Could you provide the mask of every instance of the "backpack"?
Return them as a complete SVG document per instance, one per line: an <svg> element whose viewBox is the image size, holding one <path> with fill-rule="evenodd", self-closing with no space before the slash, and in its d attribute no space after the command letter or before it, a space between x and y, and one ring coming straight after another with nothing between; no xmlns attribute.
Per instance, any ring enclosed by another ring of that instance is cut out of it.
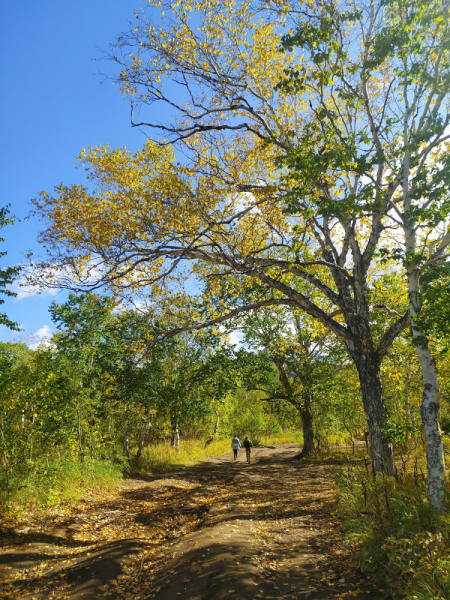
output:
<svg viewBox="0 0 450 600"><path fill-rule="evenodd" d="M249 440L245 440L244 443L244 447L247 448L251 448L253 446L251 441Z"/></svg>

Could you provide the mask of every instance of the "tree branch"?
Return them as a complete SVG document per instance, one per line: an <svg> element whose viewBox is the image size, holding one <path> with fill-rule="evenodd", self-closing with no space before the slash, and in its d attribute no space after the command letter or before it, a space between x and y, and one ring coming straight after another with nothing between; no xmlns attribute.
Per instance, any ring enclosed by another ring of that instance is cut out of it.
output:
<svg viewBox="0 0 450 600"><path fill-rule="evenodd" d="M394 340L401 332L409 326L410 322L410 314L409 309L405 314L390 327L384 334L376 351L376 358L380 364L388 351Z"/></svg>

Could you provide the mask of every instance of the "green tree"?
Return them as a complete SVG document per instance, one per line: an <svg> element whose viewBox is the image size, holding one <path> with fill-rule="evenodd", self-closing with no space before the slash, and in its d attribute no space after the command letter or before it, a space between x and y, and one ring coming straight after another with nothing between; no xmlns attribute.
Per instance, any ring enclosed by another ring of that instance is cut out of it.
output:
<svg viewBox="0 0 450 600"><path fill-rule="evenodd" d="M10 297L14 297L18 294L6 288L11 285L18 275L20 271L20 267L7 267L0 270L0 293ZM14 223L14 219L8 217L9 211L8 207L4 207L0 209L0 228L1 228ZM0 313L0 325L4 325L10 329L17 331L21 331L18 324L10 320L5 313ZM8 253L4 251L0 253L0 259L3 259ZM0 304L4 304L5 300L0 297ZM0 238L0 243L6 242L4 238Z"/></svg>
<svg viewBox="0 0 450 600"><path fill-rule="evenodd" d="M313 155L322 153L320 131L314 130L316 100L309 105L309 96L321 93L313 87L303 94L291 85L273 91L288 67L308 61L279 52L280 30L288 24L289 4L278 15L271 5L210 2L197 6L194 22L190 4L167 1L157 7L170 13L172 21L156 27L143 15L141 23L119 39L122 52L130 51L119 77L123 89L142 105L164 101L177 112L181 95L180 119L162 125L149 122L159 132L161 126L174 144L180 144L188 161L178 165L170 148L153 140L134 156L122 150L90 149L80 157L96 190L91 193L86 186L59 186L54 196L44 192L35 204L38 213L45 216L48 226L41 238L49 250L51 263L61 273L79 273L78 284L88 290L108 285L120 294L161 288L161 283L184 282L188 273L208 277L212 294L228 280L230 288L251 278L272 295L261 304L243 302L238 308L222 303L213 305L206 323L201 314L188 325L193 329L212 325L262 306L287 306L304 311L341 339L357 366L372 443L375 468L393 474L395 469L391 444L381 434L388 416L380 378L380 364L396 336L408 325L409 314L397 315L384 307L370 305L367 294L368 283L379 262L375 253L383 228L378 212L362 216L358 210L351 211L344 200L336 213L324 215L319 200L325 193L339 199L355 186L353 172L344 165L344 173L333 175L324 187L322 163ZM294 156L297 147L311 153L311 160L303 161L305 193L301 198ZM380 339L373 336L373 324L384 310L390 316ZM274 160L287 156L280 170L274 169ZM201 108L196 104L196 89L201 91ZM90 215L80 227L79 214ZM173 96L173 77L180 84ZM45 278L47 261L38 272ZM311 7L312 20L320 7ZM98 260L105 268L94 270ZM210 74L220 73L218 81ZM115 58L121 63L120 51Z"/></svg>
<svg viewBox="0 0 450 600"><path fill-rule="evenodd" d="M312 96L307 126L298 134L293 132L294 149L289 149L280 161L293 175L295 183L291 188L289 205L294 214L304 202L325 219L337 219L345 231L362 218L366 220L368 241L363 256L374 253L377 247L385 258L401 259L408 284L409 312L412 335L424 378L422 417L426 437L429 501L438 511L445 507L445 469L442 439L438 421L440 389L436 366L425 330L419 326L423 300L420 281L427 271L447 263L450 234L447 230L450 155L448 149L450 58L449 1L430 1L424 10L423 2L388 0L357 8L344 6L338 2L328 3L299 18L295 32L284 37L283 44L286 51L301 51L303 61L286 70L286 77L278 88ZM359 269L368 267L368 263L355 261L355 278ZM387 236L388 230L397 231L399 235Z"/></svg>
<svg viewBox="0 0 450 600"><path fill-rule="evenodd" d="M154 331L151 325L149 315L143 315L133 310L117 311L108 323L107 327L103 331L103 348L101 354L97 359L101 368L102 373L108 374L108 381L110 385L110 397L114 398L116 405L121 407L122 416L123 448L129 462L132 461L130 450L130 430L139 429L137 444L137 459L141 455L145 441L150 432L153 413L155 406L155 394L154 367L158 353L161 354L161 348L152 346Z"/></svg>
<svg viewBox="0 0 450 600"><path fill-rule="evenodd" d="M244 343L254 352L259 352L268 356L278 375L277 379L268 377L269 372L255 369L253 365L251 369L253 380L259 373L264 376L261 382L249 383L249 389L258 389L265 392L267 401L282 400L290 403L298 412L302 422L304 443L301 456L305 456L315 449L314 436L313 415L315 411L315 397L326 392L324 388L332 385L332 379L345 357L345 351L332 337L326 329L317 327L316 323L303 313L289 308L281 307L277 309L262 308L254 312L247 313L236 323L230 322L229 327L237 327L244 335ZM266 384L262 386L265 378Z"/></svg>
<svg viewBox="0 0 450 600"><path fill-rule="evenodd" d="M53 340L59 355L66 359L72 371L74 384L72 391L76 408L76 425L77 439L80 461L84 462L88 446L93 452L99 443L98 431L95 425L95 416L101 402L101 392L99 383L102 366L101 360L107 353L105 337L113 321L112 311L115 304L113 300L107 297L102 298L92 294L75 295L71 294L67 302L59 305L54 301L50 309L52 319L61 332L54 336Z"/></svg>
<svg viewBox="0 0 450 600"><path fill-rule="evenodd" d="M158 408L166 414L170 420L172 447L179 447L180 428L187 427L190 422L210 414L213 402L219 403L226 392L228 387L224 384L223 371L224 361L222 356L214 356L214 351L218 349L219 341L216 336L202 332L196 335L188 333L178 334L164 344L164 354L159 357L157 377L159 384L157 391Z"/></svg>
<svg viewBox="0 0 450 600"><path fill-rule="evenodd" d="M75 422L72 404L70 366L61 362L52 350L47 348L30 349L24 343L14 344L0 344L1 383L0 398L0 447L2 471L1 483L9 498L11 492L16 492L24 485L28 478L46 470L52 461L54 464L59 449L64 448L64 453L69 457L74 448L70 441L70 432Z"/></svg>

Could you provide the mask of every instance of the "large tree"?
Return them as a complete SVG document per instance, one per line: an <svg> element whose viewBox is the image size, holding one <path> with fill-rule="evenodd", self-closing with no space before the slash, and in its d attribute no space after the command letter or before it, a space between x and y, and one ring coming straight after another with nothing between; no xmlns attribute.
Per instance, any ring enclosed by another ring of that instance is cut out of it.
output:
<svg viewBox="0 0 450 600"><path fill-rule="evenodd" d="M311 176L317 172L317 207L322 216L337 215L342 220L346 215L359 215L379 225L371 229L374 244L384 253L401 259L408 284L411 330L424 381L422 415L426 439L429 500L435 508L442 510L445 505L445 469L442 438L438 420L440 391L437 371L425 330L421 325L422 299L421 280L431 270L446 269L449 256L450 231L446 230L449 211L450 155L448 149L450 117L450 4L447 0L427 2L426 8L420 1L387 0L360 6L329 3L301 18L294 33L284 36L283 45L288 50L301 49L305 59L303 64L287 70L287 77L279 86L284 89L314 95L311 111L315 118L297 139L295 151L287 151L282 163L297 174L297 182L291 193L294 206L311 196ZM336 182L349 174L353 183L337 194ZM316 142L314 149L305 144L305 134ZM382 236L382 231L391 230L390 240Z"/></svg>
<svg viewBox="0 0 450 600"><path fill-rule="evenodd" d="M283 305L303 310L340 338L357 366L376 470L395 471L391 445L382 436L388 416L380 379L380 364L396 336L408 325L410 310L401 316L386 303L370 304L368 286L380 265L376 250L387 244L393 227L404 227L416 213L410 209L406 219L399 221L406 173L403 161L408 154L409 165L422 166L443 137L436 103L422 95L424 115L414 144L399 143L398 115L405 73L389 62L407 52L407 37L394 37L403 22L394 20L392 32L385 24L396 3L373 3L359 8L337 3L219 3L158 2L156 3L163 13L160 26L140 14L130 31L121 35L111 57L122 66L119 78L124 92L129 93L135 112L151 105L150 120L158 101L174 112L174 121L145 120L145 116L132 124L164 132L165 139L149 143L134 156L125 151L94 147L80 156L96 189L79 186L59 186L54 197L44 192L36 202L37 213L46 217L48 225L41 238L50 250L51 265L64 275L77 276L79 288L92 289L106 285L121 293L134 295L152 285L159 294L163 286L199 273L209 276L209 290L229 279L232 288L237 280L251 278L272 292L271 298L230 310L226 304L216 305L210 324L262 306ZM437 443L428 463L437 461L438 472L432 471L430 497L435 506L442 506L442 473L438 429L432 430ZM446 21L444 4L435 3L430 23ZM373 327L381 310L390 317L383 331ZM186 158L182 164L176 163L170 144L178 146ZM289 31L284 44L292 53L278 51L281 32ZM441 72L433 48L428 59ZM428 192L429 181L419 177L420 189ZM446 237L437 243L440 258L446 245ZM73 285L73 280L60 278L56 285ZM200 314L193 328L206 326ZM305 281L313 293L301 289ZM434 160L434 170L444 163Z"/></svg>
<svg viewBox="0 0 450 600"><path fill-rule="evenodd" d="M376 311L386 307L371 307L367 297L367 282L374 265L374 252L383 229L380 214L361 220L357 212L325 216L318 210L317 189L322 189L322 170L311 177L311 196L296 204L291 201L291 189L297 180L282 180L273 167L273 160L295 150L293 131L300 137L310 126L307 101L297 92L273 91L286 69L298 60L279 52L279 31L286 21L268 11L269 23L259 17L259 10L245 5L229 5L226 17L217 2L199 6L192 21L188 4L168 6L175 23L158 28L145 21L121 39L122 49L136 45L137 50L129 59L131 66L122 72L123 87L142 103L162 98L169 103L174 80L188 94L181 108L183 119L170 126L174 138L182 141L191 162L176 165L170 148L149 142L135 157L122 150L92 149L82 154L89 176L98 188L93 192L82 186L60 186L55 197L44 193L36 202L39 213L47 216L49 226L41 237L51 252L52 266L58 266L59 274L76 273L80 285L92 290L104 284L135 294L140 287L176 279L181 268L209 274L211 289L229 275L255 278L274 295L257 306L287 305L307 312L344 341L358 368L376 468L392 474L395 470L391 445L383 440L382 432L388 415L380 385L380 363L393 340L408 323L408 315L394 315L380 339L375 339L371 327ZM355 184L352 173L342 179L329 182L337 195ZM229 318L228 306L217 306L216 319ZM307 281L315 295L299 291L299 281ZM320 141L311 136L307 147L320 148ZM255 305L243 305L238 311L254 310ZM165 88L160 82L170 76ZM283 212L289 199L289 214Z"/></svg>

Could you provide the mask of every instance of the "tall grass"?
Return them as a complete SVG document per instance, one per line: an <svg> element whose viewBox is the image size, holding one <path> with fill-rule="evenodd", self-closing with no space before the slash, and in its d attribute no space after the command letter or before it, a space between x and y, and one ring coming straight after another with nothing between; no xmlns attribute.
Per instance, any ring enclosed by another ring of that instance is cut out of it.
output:
<svg viewBox="0 0 450 600"><path fill-rule="evenodd" d="M231 437L219 438L206 446L204 440L182 440L178 450L171 447L169 443L163 443L147 446L143 451L141 456L136 462L133 467L133 472L140 473L160 473L191 465L211 457L231 453ZM298 432L292 432L288 431L281 434L257 437L252 440L254 446L300 443L301 439Z"/></svg>
<svg viewBox="0 0 450 600"><path fill-rule="evenodd" d="M450 516L446 514L439 516L430 507L427 501L427 487L423 467L417 455L408 471L405 464L399 466L397 478L390 478L372 474L370 462L356 461L336 470L338 498L338 511L347 540L359 558L360 568L379 577L395 599L410 600L431 600L450 598Z"/></svg>
<svg viewBox="0 0 450 600"><path fill-rule="evenodd" d="M212 456L221 455L231 452L231 437L216 439L205 447L205 440L181 440L179 449L175 450L166 443L159 443L146 447L138 460L133 461L131 466L123 459L115 455L109 458L97 459L86 457L83 465L77 457L65 457L25 470L14 472L6 478L4 473L0 473L0 515L13 515L28 509L37 510L66 503L73 503L83 497L96 494L105 489L112 488L129 471L133 476L142 473L162 473L200 462ZM255 446L297 443L302 439L298 433L289 431L277 435L265 436L252 440Z"/></svg>
<svg viewBox="0 0 450 600"><path fill-rule="evenodd" d="M290 444L303 444L303 438L301 432L288 430L271 435L261 435L253 438L252 441L255 446L271 445Z"/></svg>
<svg viewBox="0 0 450 600"><path fill-rule="evenodd" d="M136 462L133 467L133 472L142 473L159 473L176 469L182 466L188 466L207 458L216 455L220 455L230 451L230 441L224 440L215 440L205 448L205 441L199 440L182 440L178 449L172 448L169 443L160 443L148 446L144 449L141 456Z"/></svg>
<svg viewBox="0 0 450 600"><path fill-rule="evenodd" d="M10 477L8 482L0 480L0 514L14 514L27 509L41 509L67 502L74 502L87 495L97 493L109 487L122 478L123 465L111 461L87 458L82 465L78 457L71 457L52 461L38 468L31 469L28 473Z"/></svg>

